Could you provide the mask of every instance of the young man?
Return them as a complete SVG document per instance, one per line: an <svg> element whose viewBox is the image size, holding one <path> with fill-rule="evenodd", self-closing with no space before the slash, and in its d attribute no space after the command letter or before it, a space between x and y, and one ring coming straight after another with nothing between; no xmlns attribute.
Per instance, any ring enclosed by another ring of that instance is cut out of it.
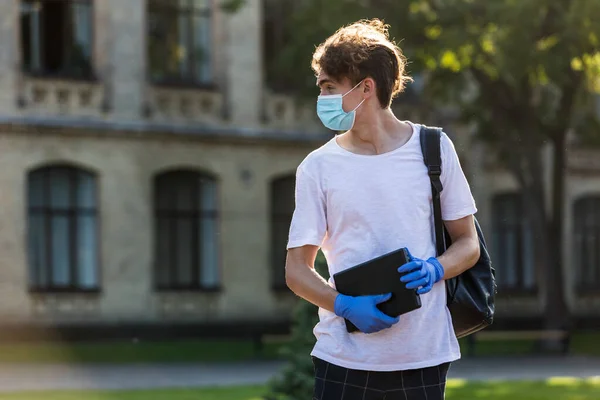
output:
<svg viewBox="0 0 600 400"><path fill-rule="evenodd" d="M443 192L441 196L442 216L453 242L444 254L436 259L430 183L420 146L420 125L397 119L389 108L392 98L402 91L409 78L404 75L405 61L400 49L389 41L387 28L380 20L361 21L340 29L316 49L312 62L320 92L317 103L317 112L323 124L334 131L345 131L307 156L297 169L296 206L290 230L286 268L287 284L297 295L318 306L320 322L313 328L317 341L311 354L315 367L314 399L324 400L385 399L443 399L447 372L451 362L461 357L446 302L445 279L452 278L474 265L479 256L479 246L473 219L476 207L453 145L444 133L441 139ZM377 309L376 304L387 299L387 295L349 297L336 292L333 280L326 281L313 270L317 250L321 247L328 262L329 275L402 247L407 247L415 260L399 268L398 283L419 290L423 307L398 318L389 317ZM347 333L344 317L353 322L361 332Z"/></svg>

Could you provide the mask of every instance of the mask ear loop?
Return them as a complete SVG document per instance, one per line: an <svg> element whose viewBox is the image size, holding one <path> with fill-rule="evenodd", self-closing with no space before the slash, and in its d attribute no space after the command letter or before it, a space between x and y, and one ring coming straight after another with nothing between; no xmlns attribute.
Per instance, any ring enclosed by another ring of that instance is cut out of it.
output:
<svg viewBox="0 0 600 400"><path fill-rule="evenodd" d="M354 87L344 94L341 96L343 97L352 92L357 87L362 83L363 83L364 79L362 80L354 86Z"/></svg>
<svg viewBox="0 0 600 400"><path fill-rule="evenodd" d="M364 82L364 79L358 83L351 89L343 95L342 94L342 98L351 92L359 86L360 84ZM362 105L365 100L364 98L354 109L349 112L353 112L355 111Z"/></svg>
<svg viewBox="0 0 600 400"><path fill-rule="evenodd" d="M351 112L355 111L362 105L365 100L364 98Z"/></svg>

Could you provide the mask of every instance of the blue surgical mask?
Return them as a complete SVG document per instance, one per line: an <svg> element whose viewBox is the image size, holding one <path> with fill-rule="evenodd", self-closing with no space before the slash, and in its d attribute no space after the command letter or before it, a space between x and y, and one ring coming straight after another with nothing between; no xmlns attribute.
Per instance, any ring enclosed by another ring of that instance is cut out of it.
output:
<svg viewBox="0 0 600 400"><path fill-rule="evenodd" d="M361 81L351 89L343 95L339 94L331 95L322 95L318 96L317 105L317 114L324 126L332 130L339 131L346 131L351 129L354 124L356 111L364 101L364 99L352 110L348 112L345 112L342 105L344 96L351 92L363 82Z"/></svg>

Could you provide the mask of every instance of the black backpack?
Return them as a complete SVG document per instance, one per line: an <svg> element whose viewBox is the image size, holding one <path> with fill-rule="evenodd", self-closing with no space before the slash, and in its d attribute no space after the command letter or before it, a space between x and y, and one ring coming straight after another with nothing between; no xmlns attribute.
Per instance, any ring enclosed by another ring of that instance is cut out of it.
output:
<svg viewBox="0 0 600 400"><path fill-rule="evenodd" d="M482 231L476 217L475 223L480 245L480 258L474 266L456 277L445 281L447 289L447 305L451 314L455 333L458 338L466 336L485 328L493 323L495 307L495 296L497 289L495 274ZM440 178L442 169L441 160L440 140L442 129L422 126L420 133L421 148L431 181L435 229L437 255L442 254L451 243L451 239L442 222L440 199L440 194L443 188Z"/></svg>

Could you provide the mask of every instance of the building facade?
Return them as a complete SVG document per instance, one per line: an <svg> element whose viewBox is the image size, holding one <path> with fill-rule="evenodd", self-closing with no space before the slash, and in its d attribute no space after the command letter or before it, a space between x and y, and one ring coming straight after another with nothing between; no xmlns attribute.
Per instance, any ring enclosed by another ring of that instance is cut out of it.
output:
<svg viewBox="0 0 600 400"><path fill-rule="evenodd" d="M263 84L261 2L249 2L236 13L226 12L217 1L102 0L9 0L0 3L0 165L0 206L1 212L0 322L7 327L61 327L152 325L177 326L287 321L296 298L284 285L285 242L294 202L294 170L306 154L332 136L318 123L313 105L297 104L292 98L269 92Z"/></svg>
<svg viewBox="0 0 600 400"><path fill-rule="evenodd" d="M297 165L310 152L332 136L317 121L313 104L302 104L287 96L271 92L264 83L262 1L247 1L238 12L227 12L217 0L7 0L0 2L0 240L0 319L4 333L27 328L155 326L167 328L197 326L199 332L211 326L286 322L297 299L284 285L285 244L294 203L294 176ZM543 307L539 277L529 254L527 228L523 226L515 181L508 175L485 162L485 149L471 141L463 127L449 125L479 206L481 222L495 253L504 255L497 267L501 291L498 301L498 317L539 317ZM565 286L572 311L585 319L600 316L600 189L600 167L597 153L575 148L569 157L565 242Z"/></svg>
<svg viewBox="0 0 600 400"><path fill-rule="evenodd" d="M499 321L505 320L509 326L536 326L545 311L545 294L544 275L547 269L534 259L531 243L535 240L522 205L518 183L511 174L488 162L485 148L480 145L472 145L469 160L471 167L475 169L469 178L478 203L478 218L486 231L488 244L497 270L499 289L497 308L497 317ZM565 186L562 269L565 298L576 327L589 328L599 326L600 308L600 179L600 151L570 144L567 150L565 174ZM550 148L545 148L543 152L546 188L551 188L552 158ZM546 194L547 206L551 205L551 194L548 190Z"/></svg>

